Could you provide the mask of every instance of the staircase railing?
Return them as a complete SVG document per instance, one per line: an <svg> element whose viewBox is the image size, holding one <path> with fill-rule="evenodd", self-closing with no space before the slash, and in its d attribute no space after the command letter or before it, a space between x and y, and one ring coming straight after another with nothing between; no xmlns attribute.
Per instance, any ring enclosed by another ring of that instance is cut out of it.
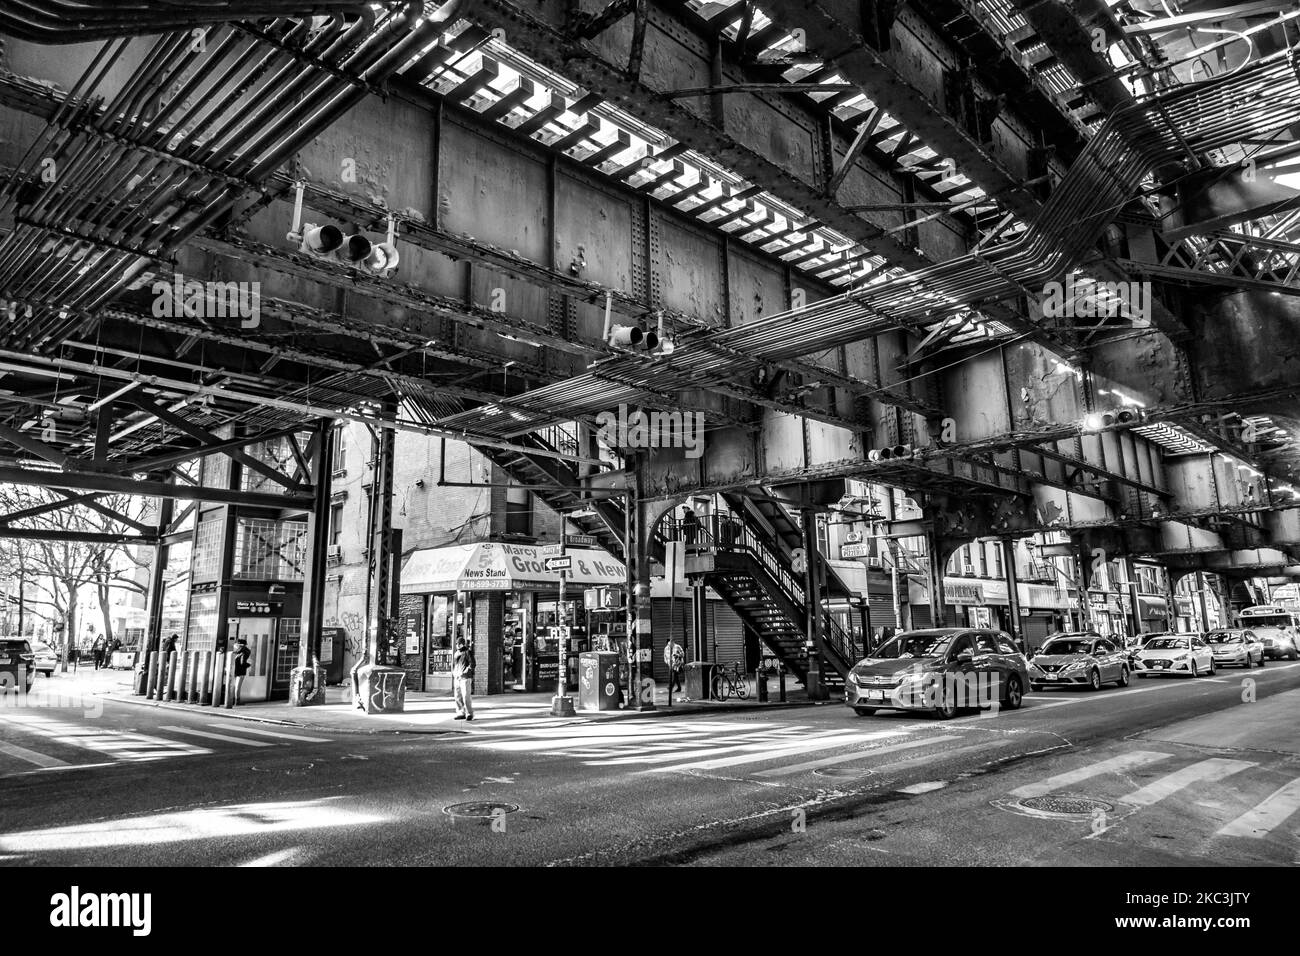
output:
<svg viewBox="0 0 1300 956"><path fill-rule="evenodd" d="M778 548L766 533L734 513L729 511L710 514L705 522L680 520L667 523L674 538L685 541L687 550L702 549L745 553L758 564L794 606L811 610L802 576L795 573L784 561ZM845 672L861 658L859 643L851 632L840 626L828 609L818 601L823 643L831 650L838 671ZM818 553L812 560L826 560Z"/></svg>

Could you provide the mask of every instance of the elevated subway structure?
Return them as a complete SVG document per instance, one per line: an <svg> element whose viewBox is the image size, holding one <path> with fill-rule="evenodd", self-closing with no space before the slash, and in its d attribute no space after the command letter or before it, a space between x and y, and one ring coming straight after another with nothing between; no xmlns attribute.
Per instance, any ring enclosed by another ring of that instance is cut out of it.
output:
<svg viewBox="0 0 1300 956"><path fill-rule="evenodd" d="M1179 573L1285 579L1296 561L1294 301L1297 249L1286 168L1300 111L1290 13L1255 14L1239 25L1251 49L1219 46L1221 67L1206 78L1186 73L1187 42L1122 4L1103 25L1122 68L1098 55L1051 55L1070 25L1009 4L856 5L825 2L787 11L744 3L589 4L570 21L501 0L436 4L231 4L206 30L168 33L172 5L21 4L9 32L0 98L8 129L0 210L0 294L8 308L0 348L0 479L91 495L131 489L257 520L305 520L307 581L321 572L329 490L325 420L468 443L627 563L643 590L678 533L669 512L689 497L719 495L742 531L688 545L688 573L725 596L774 654L822 691L861 653L861 638L831 613L834 571L810 529L854 479L902 489L920 505L919 517L876 517L872 533L928 538L931 620L946 620L942 570L954 550L975 538L1067 535L1072 554L1154 558ZM706 420L704 451L612 446L599 435L602 414L622 406ZM391 270L305 248L307 225L336 222L370 251L392 237L402 261ZM380 657L392 539L387 492L373 543L367 655ZM630 349L605 333L619 323L663 335L673 348ZM322 621L304 584L302 665L309 663ZM231 463L219 481L194 484L185 462L220 455ZM74 41L76 71L41 63L44 44ZM167 522L138 539L160 546L178 530Z"/></svg>

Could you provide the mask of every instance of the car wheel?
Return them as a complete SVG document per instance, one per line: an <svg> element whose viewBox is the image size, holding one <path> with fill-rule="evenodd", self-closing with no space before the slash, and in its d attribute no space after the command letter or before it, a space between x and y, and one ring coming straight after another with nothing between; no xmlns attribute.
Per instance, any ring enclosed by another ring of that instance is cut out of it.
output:
<svg viewBox="0 0 1300 956"><path fill-rule="evenodd" d="M1011 710L1019 709L1023 703L1023 690L1019 676L1011 675L1007 681L1005 706Z"/></svg>
<svg viewBox="0 0 1300 956"><path fill-rule="evenodd" d="M1258 666L1262 668L1266 666L1266 658L1261 651L1258 662Z"/></svg>
<svg viewBox="0 0 1300 956"><path fill-rule="evenodd" d="M854 707L853 709L856 715L861 717L872 716L876 712L876 708L864 707Z"/></svg>
<svg viewBox="0 0 1300 956"><path fill-rule="evenodd" d="M1126 666L1122 666L1120 672L1120 676L1117 682L1118 687L1127 687L1130 683L1130 676L1128 668Z"/></svg>
<svg viewBox="0 0 1300 956"><path fill-rule="evenodd" d="M1089 678L1089 689L1092 691L1097 691L1101 689L1102 684L1100 672L1098 669L1094 668L1090 673Z"/></svg>
<svg viewBox="0 0 1300 956"><path fill-rule="evenodd" d="M945 690L940 704L936 707L934 712L939 719L944 720L950 720L957 716L959 710L952 696Z"/></svg>
<svg viewBox="0 0 1300 956"><path fill-rule="evenodd" d="M1208 673L1208 677L1213 677L1216 672L1216 665L1212 659L1209 664Z"/></svg>
<svg viewBox="0 0 1300 956"><path fill-rule="evenodd" d="M1191 668L1190 677L1194 679L1200 677L1198 667L1195 661L1191 661Z"/></svg>
<svg viewBox="0 0 1300 956"><path fill-rule="evenodd" d="M1295 661L1300 659L1300 653L1293 649L1288 656L1288 660Z"/></svg>

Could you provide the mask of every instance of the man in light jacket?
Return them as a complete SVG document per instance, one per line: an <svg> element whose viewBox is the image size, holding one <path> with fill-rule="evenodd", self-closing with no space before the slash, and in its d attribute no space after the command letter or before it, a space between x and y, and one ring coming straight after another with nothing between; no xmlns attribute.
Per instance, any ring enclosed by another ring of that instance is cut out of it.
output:
<svg viewBox="0 0 1300 956"><path fill-rule="evenodd" d="M455 720L473 720L472 691L475 664L474 651L463 636L457 640L452 669L456 712Z"/></svg>

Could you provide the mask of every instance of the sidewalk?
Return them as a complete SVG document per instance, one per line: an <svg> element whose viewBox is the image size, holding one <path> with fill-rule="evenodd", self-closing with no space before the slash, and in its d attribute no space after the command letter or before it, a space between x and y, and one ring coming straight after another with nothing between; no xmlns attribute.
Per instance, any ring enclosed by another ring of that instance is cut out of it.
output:
<svg viewBox="0 0 1300 956"><path fill-rule="evenodd" d="M471 733L478 727L502 728L535 726L540 722L567 725L616 720L665 717L727 712L755 712L812 705L802 688L787 693L787 703L778 703L774 687L770 703L758 703L755 699L719 701L688 701L677 693L669 706L666 683L656 686L655 710L640 712L633 710L590 712L578 711L573 718L551 718L552 693L510 693L474 698L474 722L456 721L454 703L449 695L408 691L403 713L368 715L350 704L351 685L326 687L326 704L295 708L284 702L245 704L230 709L151 700L131 694L130 673L102 672L92 675L95 685L91 692L111 700L142 706L182 710L205 715L341 733L421 733L426 734Z"/></svg>

